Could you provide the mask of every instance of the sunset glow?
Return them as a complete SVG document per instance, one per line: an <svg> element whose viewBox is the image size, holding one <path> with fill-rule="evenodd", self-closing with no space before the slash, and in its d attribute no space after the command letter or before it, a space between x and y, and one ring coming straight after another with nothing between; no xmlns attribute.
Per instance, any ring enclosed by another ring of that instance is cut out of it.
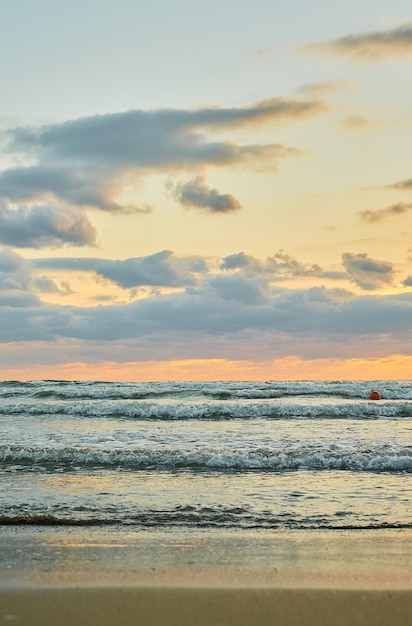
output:
<svg viewBox="0 0 412 626"><path fill-rule="evenodd" d="M149 362L120 363L110 362L100 362L95 364L77 363L69 363L52 368L45 366L37 368L0 369L0 377L23 380L43 379L72 380L100 380L132 382L140 381L144 382L161 381L214 381L247 380L251 381L280 380L383 380L397 379L402 380L411 380L412 357L395 356L383 359L348 359L344 360L328 359L306 361L294 357L290 357L265 363L258 363L250 361L230 361L222 359Z"/></svg>

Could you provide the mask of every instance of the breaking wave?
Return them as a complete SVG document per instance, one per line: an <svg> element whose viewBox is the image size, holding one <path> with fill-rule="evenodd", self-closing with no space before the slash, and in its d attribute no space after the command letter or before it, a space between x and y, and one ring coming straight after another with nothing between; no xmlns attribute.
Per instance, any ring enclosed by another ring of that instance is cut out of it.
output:
<svg viewBox="0 0 412 626"><path fill-rule="evenodd" d="M289 445L285 444L281 447L239 448L219 448L201 447L189 450L163 447L159 449L141 448L128 448L102 449L97 447L21 446L17 445L0 447L0 459L3 464L30 466L34 469L41 467L51 470L85 468L117 468L127 470L216 470L224 472L243 471L273 471L277 472L299 470L348 470L360 472L412 472L412 446L389 444L380 444L360 446L338 445L332 443L324 444Z"/></svg>
<svg viewBox="0 0 412 626"><path fill-rule="evenodd" d="M143 420L217 420L244 419L386 419L404 418L412 417L412 401L397 402L387 401L374 402L366 401L333 403L329 402L289 402L272 400L249 402L242 401L198 402L177 402L159 403L143 401L137 402L119 400L93 401L80 400L76 402L58 402L60 401L30 403L22 402L13 403L9 402L0 405L0 415L10 416L14 415L49 416L57 415L75 417L128 419Z"/></svg>
<svg viewBox="0 0 412 626"><path fill-rule="evenodd" d="M244 507L226 507L178 506L170 509L157 509L128 512L122 516L110 514L100 510L97 516L95 512L81 516L73 516L73 511L66 514L37 513L18 515L0 515L0 525L27 526L111 526L115 525L134 526L141 528L173 528L180 527L213 528L258 529L324 529L339 530L384 529L401 529L412 528L412 523L404 522L397 523L370 521L366 515L364 520L355 522L348 513L346 523L345 516L340 513L328 515L298 515L290 513L274 513L270 511L254 511Z"/></svg>

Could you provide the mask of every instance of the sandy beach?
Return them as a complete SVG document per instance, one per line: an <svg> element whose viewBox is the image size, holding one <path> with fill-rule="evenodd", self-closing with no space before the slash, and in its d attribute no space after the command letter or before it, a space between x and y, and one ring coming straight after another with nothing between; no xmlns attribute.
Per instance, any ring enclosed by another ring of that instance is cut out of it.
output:
<svg viewBox="0 0 412 626"><path fill-rule="evenodd" d="M32 626L100 624L104 626L119 624L171 625L260 625L278 624L287 626L300 625L408 625L412 614L412 532L403 530L344 532L228 532L220 531L167 533L156 531L134 532L96 529L16 528L2 527L0 535L2 559L0 601L0 621Z"/></svg>
<svg viewBox="0 0 412 626"><path fill-rule="evenodd" d="M410 624L412 604L411 593L406 591L335 590L228 588L176 587L139 587L130 588L79 588L24 590L11 590L1 594L1 611L3 623L7 622L35 626L67 625L76 623L80 626L96 624L104 626L144 624L150 626L177 626L196 624L200 626L251 625L268 626L274 624L282 626L350 626L373 624L374 626Z"/></svg>

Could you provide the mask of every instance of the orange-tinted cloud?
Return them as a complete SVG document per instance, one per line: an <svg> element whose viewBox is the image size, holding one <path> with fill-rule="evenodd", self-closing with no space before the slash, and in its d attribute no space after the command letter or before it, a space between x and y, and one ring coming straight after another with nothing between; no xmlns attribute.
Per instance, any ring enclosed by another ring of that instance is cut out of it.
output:
<svg viewBox="0 0 412 626"><path fill-rule="evenodd" d="M374 223L383 221L390 218L403 215L412 210L412 203L398 203L382 209L368 210L363 210L358 212L358 214L362 220L370 223Z"/></svg>
<svg viewBox="0 0 412 626"><path fill-rule="evenodd" d="M412 56L412 24L405 24L395 29L357 34L352 34L342 37L336 39L319 41L305 46L299 49L299 52L319 54L326 57L348 57L351 61L361 63L371 63Z"/></svg>

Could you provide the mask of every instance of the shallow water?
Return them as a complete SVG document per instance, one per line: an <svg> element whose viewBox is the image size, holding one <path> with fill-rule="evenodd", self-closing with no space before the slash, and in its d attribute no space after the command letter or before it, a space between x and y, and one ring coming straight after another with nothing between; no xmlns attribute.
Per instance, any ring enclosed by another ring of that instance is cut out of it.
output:
<svg viewBox="0 0 412 626"><path fill-rule="evenodd" d="M338 382L200 383L125 383L49 381L35 381L31 383L0 382L0 523L5 524L125 525L140 528L343 529L412 527L411 510L412 439L412 382ZM374 403L367 398L372 387L380 389L383 400Z"/></svg>

